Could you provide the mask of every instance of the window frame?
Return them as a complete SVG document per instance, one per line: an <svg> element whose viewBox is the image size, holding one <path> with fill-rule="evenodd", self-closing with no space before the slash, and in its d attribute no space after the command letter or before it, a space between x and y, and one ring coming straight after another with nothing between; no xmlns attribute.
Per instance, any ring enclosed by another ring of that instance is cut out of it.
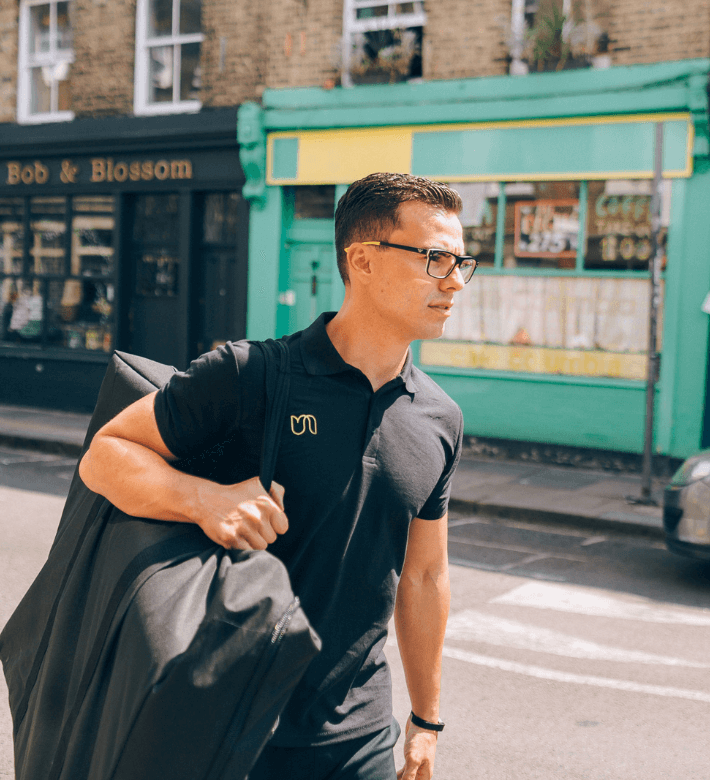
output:
<svg viewBox="0 0 710 780"><path fill-rule="evenodd" d="M57 81L53 81L50 87L50 112L31 113L31 72L33 68L50 66L54 67L65 62L72 66L74 62L74 49L56 49L57 3L65 0L21 0L20 4L18 34L18 71L17 114L18 124L36 124L54 122L73 121L75 114L70 110L52 110L51 104L58 104ZM50 52L30 53L29 38L31 30L31 8L42 5L49 5L50 13L50 34L49 38Z"/></svg>
<svg viewBox="0 0 710 780"><path fill-rule="evenodd" d="M137 0L136 11L136 37L134 91L134 114L139 115L161 115L179 113L196 113L202 108L202 100L179 100L181 59L179 54L173 54L173 100L169 102L149 103L150 79L150 49L159 46L173 46L173 52L184 44L204 42L204 33L176 34L150 37L148 33L148 16L150 9L150 0ZM181 0L172 0L172 23L173 31L179 28L179 16ZM178 99L174 99L177 93Z"/></svg>
<svg viewBox="0 0 710 780"><path fill-rule="evenodd" d="M528 29L526 21L526 0L512 0L511 11L511 41L510 52L511 60L509 70L510 75L527 75L529 71L528 63L522 58L525 35ZM562 12L569 19L572 12L572 0L562 0Z"/></svg>
<svg viewBox="0 0 710 780"><path fill-rule="evenodd" d="M376 31L402 29L417 27L425 28L427 19L424 7L424 0L413 0L413 6L419 6L420 10L415 10L410 14L396 14L396 6L403 4L398 0L343 0L343 30L341 54L342 61L341 80L342 86L347 87L354 86L351 74L351 66L352 38L354 34ZM361 19L357 19L357 10L370 7L379 7L387 5L388 11L387 16L378 16Z"/></svg>

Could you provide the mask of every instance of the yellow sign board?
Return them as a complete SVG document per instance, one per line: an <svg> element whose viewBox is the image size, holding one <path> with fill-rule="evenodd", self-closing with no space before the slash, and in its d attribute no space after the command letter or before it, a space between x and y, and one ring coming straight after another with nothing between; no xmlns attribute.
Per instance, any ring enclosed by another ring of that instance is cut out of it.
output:
<svg viewBox="0 0 710 780"><path fill-rule="evenodd" d="M530 346L502 345L444 341L425 341L420 344L420 363L424 366L435 366L577 376L606 377L639 380L646 379L647 359L646 354L630 353L618 353L595 350L560 349Z"/></svg>

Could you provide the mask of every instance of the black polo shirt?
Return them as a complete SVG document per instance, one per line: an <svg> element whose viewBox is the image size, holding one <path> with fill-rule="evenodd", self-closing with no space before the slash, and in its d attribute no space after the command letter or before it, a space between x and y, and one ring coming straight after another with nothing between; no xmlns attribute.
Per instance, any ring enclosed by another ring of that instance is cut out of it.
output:
<svg viewBox="0 0 710 780"><path fill-rule="evenodd" d="M375 392L364 374L344 361L330 341L325 326L332 314L321 315L309 328L287 338L291 355L291 388L274 479L285 487L285 508L290 528L268 548L287 565L293 588L324 644L288 704L272 744L287 746L323 744L353 738L384 728L391 722L391 680L383 651L406 548L409 524L414 517L433 520L446 514L452 476L459 458L462 435L462 411L431 378L412 365L410 354L400 375ZM233 466L233 482L257 475L264 413L264 365L261 351L247 341L228 344L200 357L156 395L155 416L165 444L178 458L188 458L231 437L238 462Z"/></svg>

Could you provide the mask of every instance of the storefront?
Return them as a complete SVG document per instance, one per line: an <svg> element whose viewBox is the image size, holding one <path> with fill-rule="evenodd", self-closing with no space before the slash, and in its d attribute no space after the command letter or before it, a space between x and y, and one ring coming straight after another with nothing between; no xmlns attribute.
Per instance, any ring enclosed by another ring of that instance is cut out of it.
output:
<svg viewBox="0 0 710 780"><path fill-rule="evenodd" d="M663 183L661 189L661 239L664 250L655 439L656 451L681 458L698 449L703 442L708 346L708 315L700 309L710 288L710 151L708 137L707 59L632 67L326 91L314 89L266 91L262 107L243 106L239 126L253 129L241 157L251 161L245 192L257 206L251 210L251 274L259 286L250 286L248 326L249 337L269 336L302 327L317 311L338 306L344 291L335 271L332 213L337 199L350 182L376 169L409 172L449 182L462 194L466 252L477 256L481 267L464 291L443 339L416 345L416 359L463 407L466 434L638 453L643 449L652 237L651 202L656 124L663 124ZM260 259L280 256L278 269Z"/></svg>
<svg viewBox="0 0 710 780"><path fill-rule="evenodd" d="M0 403L32 404L52 408L91 410L111 351L121 349L180 367L216 343L245 335L248 205L240 194L244 183L235 136L236 109L164 117L95 119L29 127L3 125L0 159Z"/></svg>

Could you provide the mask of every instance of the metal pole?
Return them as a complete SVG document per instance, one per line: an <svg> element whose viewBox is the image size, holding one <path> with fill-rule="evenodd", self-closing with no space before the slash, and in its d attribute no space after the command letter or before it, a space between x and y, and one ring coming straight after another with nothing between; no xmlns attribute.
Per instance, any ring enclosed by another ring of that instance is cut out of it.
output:
<svg viewBox="0 0 710 780"><path fill-rule="evenodd" d="M655 154L653 188L651 204L652 244L652 255L650 273L650 298L646 401L646 413L641 494L640 504L657 504L652 497L652 471L655 391L655 387L658 376L657 328L660 297L660 273L662 254L659 238L661 215L661 204L663 137L663 122L658 122L655 126Z"/></svg>

